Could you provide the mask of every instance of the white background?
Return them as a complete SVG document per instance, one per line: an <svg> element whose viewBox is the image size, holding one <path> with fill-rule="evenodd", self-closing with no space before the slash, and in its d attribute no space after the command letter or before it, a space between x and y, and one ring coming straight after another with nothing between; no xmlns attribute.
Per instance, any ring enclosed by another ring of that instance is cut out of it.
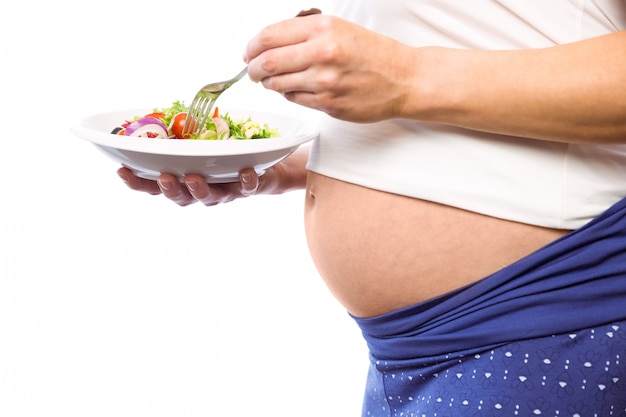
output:
<svg viewBox="0 0 626 417"><path fill-rule="evenodd" d="M4 1L0 7L0 113L3 117L0 162L0 417L173 416L359 416L367 362L366 348L354 323L324 287L309 257L302 224L302 193L254 198L208 209L201 205L181 208L163 198L129 191L115 174L117 165L68 130L82 117L99 111L166 106L178 98L189 103L199 86L234 75L241 67L245 43L266 24L287 18L306 7L328 8L328 0L316 3L242 0L214 1L120 1ZM220 98L222 108L232 105L315 118L318 114L285 102L281 97L246 79Z"/></svg>

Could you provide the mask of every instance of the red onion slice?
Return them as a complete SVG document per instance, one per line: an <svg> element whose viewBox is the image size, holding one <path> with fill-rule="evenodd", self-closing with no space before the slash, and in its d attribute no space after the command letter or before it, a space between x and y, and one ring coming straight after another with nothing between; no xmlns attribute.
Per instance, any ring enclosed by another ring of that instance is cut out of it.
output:
<svg viewBox="0 0 626 417"><path fill-rule="evenodd" d="M168 138L168 130L166 125L159 119L151 117L143 117L129 124L126 128L126 136L162 138Z"/></svg>

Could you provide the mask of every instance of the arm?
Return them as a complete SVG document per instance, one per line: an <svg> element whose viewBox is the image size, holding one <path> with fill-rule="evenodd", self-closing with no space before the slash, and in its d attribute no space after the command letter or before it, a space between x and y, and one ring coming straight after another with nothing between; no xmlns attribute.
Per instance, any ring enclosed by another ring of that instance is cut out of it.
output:
<svg viewBox="0 0 626 417"><path fill-rule="evenodd" d="M570 44L548 48L514 51L466 51L429 48L415 51L418 70L414 79L416 93L405 102L404 116L489 132L558 141L607 143L626 142L626 31Z"/></svg>
<svg viewBox="0 0 626 417"><path fill-rule="evenodd" d="M490 51L466 50L432 47L411 47L337 18L320 15L296 22L292 19L266 28L250 42L244 56L252 79L300 104L321 110L337 118L357 122L369 122L396 117L447 124L477 130L545 140L579 142L626 142L626 31L570 44L542 49L507 51Z"/></svg>

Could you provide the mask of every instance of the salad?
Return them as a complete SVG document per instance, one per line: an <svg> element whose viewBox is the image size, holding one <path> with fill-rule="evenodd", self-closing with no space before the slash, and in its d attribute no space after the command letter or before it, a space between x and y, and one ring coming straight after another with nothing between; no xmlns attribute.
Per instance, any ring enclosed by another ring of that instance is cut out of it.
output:
<svg viewBox="0 0 626 417"><path fill-rule="evenodd" d="M132 120L128 120L112 130L112 134L137 137L202 140L243 140L279 137L277 129L271 128L266 124L262 125L258 122L250 119L232 119L228 113L222 115L216 107L211 118L210 117L197 135L182 134L188 113L188 108L183 102L176 101L168 108L155 108L152 113L141 116L137 116Z"/></svg>

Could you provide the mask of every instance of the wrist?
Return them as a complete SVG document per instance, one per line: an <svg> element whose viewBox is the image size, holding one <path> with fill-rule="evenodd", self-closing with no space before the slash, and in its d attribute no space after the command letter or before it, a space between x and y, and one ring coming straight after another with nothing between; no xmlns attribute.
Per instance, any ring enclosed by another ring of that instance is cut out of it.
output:
<svg viewBox="0 0 626 417"><path fill-rule="evenodd" d="M405 100L401 109L400 117L426 122L443 123L449 122L451 114L462 111L461 100L463 89L463 66L457 56L451 57L461 51L439 47L423 47L419 48L413 48L411 61L414 71L410 74Z"/></svg>
<svg viewBox="0 0 626 417"><path fill-rule="evenodd" d="M270 168L266 172L261 178L260 193L265 194L281 194L287 192L305 188L307 175L306 166L308 159L308 146L305 145L298 149L281 162Z"/></svg>

